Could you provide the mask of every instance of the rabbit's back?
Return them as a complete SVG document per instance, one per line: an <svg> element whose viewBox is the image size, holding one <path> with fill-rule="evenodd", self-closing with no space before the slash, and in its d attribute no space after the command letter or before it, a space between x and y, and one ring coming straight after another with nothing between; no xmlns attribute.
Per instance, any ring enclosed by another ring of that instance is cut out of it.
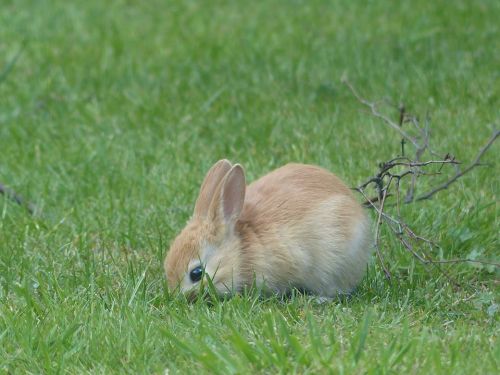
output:
<svg viewBox="0 0 500 375"><path fill-rule="evenodd" d="M352 290L364 273L370 252L368 242L369 225L363 210L348 187L336 176L320 167L297 164L288 164L264 176L247 187L247 193L239 227L242 239L247 276L254 275L265 281L267 286L279 292L286 292L291 286L301 288L325 296L332 296Z"/></svg>

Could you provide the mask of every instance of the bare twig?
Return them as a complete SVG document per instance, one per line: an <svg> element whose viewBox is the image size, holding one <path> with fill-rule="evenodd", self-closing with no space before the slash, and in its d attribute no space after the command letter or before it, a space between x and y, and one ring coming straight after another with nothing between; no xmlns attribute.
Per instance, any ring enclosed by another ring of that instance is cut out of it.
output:
<svg viewBox="0 0 500 375"><path fill-rule="evenodd" d="M476 167L481 166L480 161L482 157L495 141L500 134L500 130L495 130L492 135L487 142L479 152L473 162L466 168L463 171L457 170L454 176L445 182L426 193L419 196L416 200L419 201L428 199L438 192L446 189L453 183L461 177Z"/></svg>
<svg viewBox="0 0 500 375"><path fill-rule="evenodd" d="M358 187L363 188L370 184L390 175L401 178L408 174L425 174L420 170L416 170L410 169L401 174L393 174L389 172L395 167L402 166L411 168L429 166L427 165L436 164L442 165L445 164L459 164L456 160L452 159L444 160L433 160L425 162L413 162L408 159L399 157L390 160L390 161L379 164L380 169L376 176L371 178L363 184ZM404 162L397 160L408 160Z"/></svg>
<svg viewBox="0 0 500 375"><path fill-rule="evenodd" d="M382 221L382 214L384 209L384 205L387 194L388 189L384 189L381 199L379 212L376 226L375 245L376 253L379 259L385 274L386 278L389 279L391 278L391 274L386 266L381 253L379 244L380 240L380 232Z"/></svg>
<svg viewBox="0 0 500 375"><path fill-rule="evenodd" d="M348 87L357 100L369 108L374 116L381 119L389 126L395 130L404 138L413 144L416 148L420 147L416 139L403 130L398 124L385 115L379 112L377 107L375 103L370 102L360 96L354 88L346 78L342 78L342 82Z"/></svg>
<svg viewBox="0 0 500 375"><path fill-rule="evenodd" d="M406 204L426 199L443 190L465 174L481 164L481 159L500 134L496 129L485 145L479 152L473 162L464 169L460 169L458 161L450 153L446 153L444 158L430 148L429 116L426 116L425 124L421 125L418 118L409 114L403 103L398 107L399 113L399 121L395 122L378 110L377 104L361 97L347 79L343 78L343 82L349 89L359 102L370 109L372 115L380 119L387 125L401 135L401 155L386 162L380 163L378 172L372 177L354 189L360 193L366 201L364 205L375 210L377 215L375 235L375 250L385 275L389 279L391 275L385 263L380 244L381 226L386 225L391 233L400 243L404 249L424 265L431 265L437 269L455 286L459 286L458 282L444 269L439 265L472 262L500 267L498 263L482 260L463 259L435 260L431 255L434 248L439 247L435 242L416 233L403 219L401 215L401 182L410 176L409 187L403 202ZM443 168L448 165L455 167L455 174L444 183L415 198L417 177L441 174ZM395 204L386 204L387 197L395 196L396 216L392 216L386 211ZM404 147L407 142L413 146L415 152L412 158ZM374 189L377 196L373 198L368 198L367 189ZM439 167L438 171L426 171L433 165ZM426 153L432 156L433 160L424 160ZM408 130L403 129L404 124L413 127ZM429 251L423 251L427 246Z"/></svg>
<svg viewBox="0 0 500 375"><path fill-rule="evenodd" d="M0 183L0 194L10 199L19 205L26 208L29 213L33 215L36 211L36 207L31 203L23 199L21 196L11 189Z"/></svg>

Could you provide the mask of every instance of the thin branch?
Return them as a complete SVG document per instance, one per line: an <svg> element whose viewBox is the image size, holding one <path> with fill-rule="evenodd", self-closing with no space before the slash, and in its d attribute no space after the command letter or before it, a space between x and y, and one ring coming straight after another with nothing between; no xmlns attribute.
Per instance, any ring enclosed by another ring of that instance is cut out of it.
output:
<svg viewBox="0 0 500 375"><path fill-rule="evenodd" d="M376 253L378 257L384 271L385 275L387 279L391 279L391 275L385 264L384 260L380 251L379 243L380 241L380 230L382 222L382 215L384 208L385 198L386 200L387 194L388 188L384 190L381 200L379 213L376 226L375 245ZM389 182L388 187L390 184Z"/></svg>
<svg viewBox="0 0 500 375"><path fill-rule="evenodd" d="M3 195L16 203L21 206L27 209L28 212L32 215L37 211L35 205L24 199L18 194L13 190L0 183L0 195Z"/></svg>
<svg viewBox="0 0 500 375"><path fill-rule="evenodd" d="M412 245L401 235L399 235L399 240L410 253L421 262L425 264L426 263L427 263L425 259L416 252L415 251Z"/></svg>
<svg viewBox="0 0 500 375"><path fill-rule="evenodd" d="M420 147L416 139L403 130L399 125L383 114L378 111L376 104L365 99L361 97L358 93L350 83L347 78L343 77L341 82L346 85L359 102L360 102L369 108L372 114L376 117L381 119L389 126L395 130L404 138L413 144L416 148Z"/></svg>
<svg viewBox="0 0 500 375"><path fill-rule="evenodd" d="M400 162L396 160L406 160L406 158L399 157L386 162L379 165L380 169L376 176L373 177L358 187L359 188L364 188L370 184L378 181L385 176L390 176L395 177L400 179L408 174L425 174L425 172L418 170L414 170L410 169L400 174L392 174L388 172L393 168L399 166L403 166L411 168L420 167L424 167L433 164L437 164L441 165L446 164L459 164L459 162L454 159L438 160L434 160L423 162L412 162L409 158L407 162Z"/></svg>
<svg viewBox="0 0 500 375"><path fill-rule="evenodd" d="M365 194L362 189L360 189L356 188L355 190L359 192L365 199L370 206L374 208L377 213L381 212L382 217L388 221L392 222L395 224L399 225L399 223L398 221L379 209Z"/></svg>
<svg viewBox="0 0 500 375"><path fill-rule="evenodd" d="M417 201L425 200L431 198L432 196L440 191L447 189L449 186L461 177L476 167L481 165L480 162L481 158L496 140L500 134L500 130L495 130L483 148L480 150L475 159L469 166L462 171L458 170L457 171L454 176L445 182L428 192L419 196L416 200Z"/></svg>
<svg viewBox="0 0 500 375"><path fill-rule="evenodd" d="M369 208L373 208L377 215L375 235L375 247L378 258L387 278L391 277L390 273L386 266L380 244L381 226L387 224L390 233L398 240L402 247L428 269L431 266L436 269L456 287L461 285L439 264L467 262L475 262L499 267L499 264L486 261L467 259L434 260L432 256L433 250L440 246L433 241L418 234L410 228L401 215L401 202L406 204L429 198L437 192L445 189L451 184L474 168L480 165L481 158L498 137L500 132L496 130L485 145L479 152L474 161L462 171L459 167L459 162L449 153L443 158L436 152L430 148L429 115L426 115L425 121L422 125L417 117L408 114L403 103L398 107L399 113L399 121L395 122L379 111L375 102L371 102L361 97L351 84L344 77L343 82L359 102L370 109L372 115L380 119L389 127L401 135L401 155L386 162L380 163L378 172L372 177L354 189L360 193L366 201L364 205ZM448 165L455 167L455 174L449 180L430 191L415 198L418 177L441 174L443 168ZM408 189L403 201L401 196L401 181L408 181ZM412 157L404 147L406 143L414 147L414 153ZM370 199L367 194L368 189L374 189L377 197ZM387 210L395 205L395 217L388 214ZM387 197L395 196L395 203L387 203ZM432 165L438 165L438 170L426 171ZM403 130L405 124L409 124L411 132ZM425 155L431 155L434 160L425 160ZM412 180L407 179L410 175Z"/></svg>

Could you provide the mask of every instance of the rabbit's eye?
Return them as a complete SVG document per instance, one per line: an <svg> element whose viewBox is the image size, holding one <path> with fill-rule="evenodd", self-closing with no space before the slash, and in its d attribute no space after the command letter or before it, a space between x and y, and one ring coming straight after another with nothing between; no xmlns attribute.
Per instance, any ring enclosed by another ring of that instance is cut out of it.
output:
<svg viewBox="0 0 500 375"><path fill-rule="evenodd" d="M198 266L196 267L190 271L190 278L193 283L195 283L201 280L203 273L203 268L200 266Z"/></svg>

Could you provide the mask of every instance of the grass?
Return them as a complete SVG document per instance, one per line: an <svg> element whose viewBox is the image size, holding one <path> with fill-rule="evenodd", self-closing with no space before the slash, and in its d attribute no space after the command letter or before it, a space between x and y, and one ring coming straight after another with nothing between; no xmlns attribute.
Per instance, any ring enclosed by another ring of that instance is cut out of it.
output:
<svg viewBox="0 0 500 375"><path fill-rule="evenodd" d="M0 372L7 373L358 373L416 373L495 374L500 370L498 270L466 264L445 267L462 286L454 289L445 277L416 263L389 237L384 235L384 250L395 280L387 282L375 261L356 294L334 303L317 305L311 297L296 295L285 301L242 295L227 301L188 304L167 293L161 264L169 243L188 218L203 174L216 159L225 157L243 164L250 180L291 160L323 165L354 186L373 173L377 163L398 153L398 137L383 130L380 123L365 113L339 80L345 72L364 96L404 103L411 112L432 116L433 137L439 149L452 152L461 160L470 160L498 123L499 115L499 3L495 1L403 1L355 2L327 1L208 2L198 1L50 1L6 0L0 6L0 180L37 204L43 214L32 218L22 208L0 196ZM405 214L419 232L440 241L442 258L474 256L499 261L498 177L494 166L477 169L434 199L406 208ZM499 146L495 145L484 160L493 163Z"/></svg>

